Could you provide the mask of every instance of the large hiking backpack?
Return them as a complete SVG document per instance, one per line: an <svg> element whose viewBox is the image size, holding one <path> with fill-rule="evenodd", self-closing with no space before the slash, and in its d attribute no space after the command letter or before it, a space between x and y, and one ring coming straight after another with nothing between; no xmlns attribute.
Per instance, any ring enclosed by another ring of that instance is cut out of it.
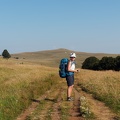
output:
<svg viewBox="0 0 120 120"><path fill-rule="evenodd" d="M64 59L61 59L59 67L59 76L62 78L66 78L66 76L69 76L75 74L72 72L67 71L67 67L68 63L69 60L66 58L62 58Z"/></svg>
<svg viewBox="0 0 120 120"><path fill-rule="evenodd" d="M68 61L70 61L66 58L62 58L64 59L61 59L59 67L59 75L61 78L65 78L66 76L67 69Z"/></svg>

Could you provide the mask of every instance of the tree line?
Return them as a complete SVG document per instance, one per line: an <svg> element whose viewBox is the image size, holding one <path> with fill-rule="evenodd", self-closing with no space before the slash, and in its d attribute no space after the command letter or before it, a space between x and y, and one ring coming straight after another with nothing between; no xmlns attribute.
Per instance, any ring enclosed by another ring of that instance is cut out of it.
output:
<svg viewBox="0 0 120 120"><path fill-rule="evenodd" d="M120 71L120 56L115 57L117 58L109 57L104 56L106 57L104 57L100 60L97 58L93 56L91 57L86 58L84 62L82 64L82 69L98 70L111 70Z"/></svg>

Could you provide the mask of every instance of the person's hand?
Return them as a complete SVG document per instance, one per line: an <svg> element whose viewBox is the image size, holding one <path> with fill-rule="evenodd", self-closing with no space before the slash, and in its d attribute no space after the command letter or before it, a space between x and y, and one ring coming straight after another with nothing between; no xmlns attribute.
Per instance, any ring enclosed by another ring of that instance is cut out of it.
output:
<svg viewBox="0 0 120 120"><path fill-rule="evenodd" d="M80 72L80 69L76 69L76 72Z"/></svg>

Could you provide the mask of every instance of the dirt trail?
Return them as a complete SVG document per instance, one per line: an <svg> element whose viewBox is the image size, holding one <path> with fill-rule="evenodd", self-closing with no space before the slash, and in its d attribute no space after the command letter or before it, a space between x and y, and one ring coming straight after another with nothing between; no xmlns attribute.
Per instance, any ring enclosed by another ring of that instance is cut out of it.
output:
<svg viewBox="0 0 120 120"><path fill-rule="evenodd" d="M26 119L33 120L43 120L50 119L47 117L50 117L51 120L60 120L62 119L61 114L62 116L61 112L61 108L62 110L61 106L63 107L65 104L68 108L68 105L71 109L70 110L70 115L67 115L70 120L79 120L74 118L80 118L79 103L80 105L79 97L79 93L75 90L74 89L75 93L74 91L75 100L70 102L68 101L66 101L66 97L63 96L66 96L66 85L65 85L61 88L57 88L57 90L50 90L46 92L46 93L36 100L33 100L32 104L30 105L28 109L27 109L19 116L18 117L16 120L28 120ZM36 110L38 106L40 106L42 102L47 102L44 104L44 108L38 112L37 110ZM32 117L30 117L32 113L36 112L34 111L37 111L37 115L36 115ZM60 104L64 104L63 106ZM82 120L81 118L80 120Z"/></svg>
<svg viewBox="0 0 120 120"><path fill-rule="evenodd" d="M66 107L70 106L69 112L68 110L69 116L68 114L65 120L90 120L91 119L86 119L82 117L81 118L80 107L80 98L81 96L85 96L90 106L91 112L93 112L96 118L94 119L97 120L120 120L115 117L115 114L112 113L109 108L104 105L105 104L101 102L97 100L96 100L91 96L93 95L88 94L83 91L82 91L80 87L76 85L75 86L73 91L74 101L66 101L66 89L67 89L65 81L61 83L61 87L57 88L57 91L56 88L52 90L47 91L46 93L36 100L33 100L32 104L29 107L29 108L24 111L16 120L27 120L29 116L29 120L62 120L60 119L64 120L62 117L61 110L62 109L61 106L66 105ZM42 105L42 101L43 103L43 108L37 110L37 106L39 109ZM31 116L33 117L30 117L32 113L35 113Z"/></svg>
<svg viewBox="0 0 120 120"><path fill-rule="evenodd" d="M87 100L89 104L91 111L92 112L93 112L95 116L95 120L120 120L119 118L117 118L115 114L106 106L105 105L104 103L93 98L92 95L85 92L80 89L82 88L77 87L77 92L78 90L80 94L86 97Z"/></svg>
<svg viewBox="0 0 120 120"><path fill-rule="evenodd" d="M71 116L70 115L69 120L83 120L85 119L81 117L80 108L80 94L79 93L76 89L72 90L74 91L74 99L72 109L70 110Z"/></svg>
<svg viewBox="0 0 120 120"><path fill-rule="evenodd" d="M62 89L60 89L58 95L58 97L55 103L52 105L53 111L51 114L51 116L52 120L60 120L60 112L59 108L60 110L60 105L62 101Z"/></svg>
<svg viewBox="0 0 120 120"><path fill-rule="evenodd" d="M25 120L29 114L31 114L39 104L41 100L45 99L47 95L49 92L48 90L47 92L36 100L33 99L32 101L33 101L31 105L30 105L28 109L27 109L19 116L18 117L16 120Z"/></svg>

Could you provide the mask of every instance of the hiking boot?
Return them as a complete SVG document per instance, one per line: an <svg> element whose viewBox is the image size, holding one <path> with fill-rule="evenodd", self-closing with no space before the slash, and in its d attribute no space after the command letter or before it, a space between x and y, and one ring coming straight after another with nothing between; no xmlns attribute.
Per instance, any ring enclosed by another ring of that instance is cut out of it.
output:
<svg viewBox="0 0 120 120"><path fill-rule="evenodd" d="M68 101L72 101L75 100L71 97L68 97L67 100Z"/></svg>

